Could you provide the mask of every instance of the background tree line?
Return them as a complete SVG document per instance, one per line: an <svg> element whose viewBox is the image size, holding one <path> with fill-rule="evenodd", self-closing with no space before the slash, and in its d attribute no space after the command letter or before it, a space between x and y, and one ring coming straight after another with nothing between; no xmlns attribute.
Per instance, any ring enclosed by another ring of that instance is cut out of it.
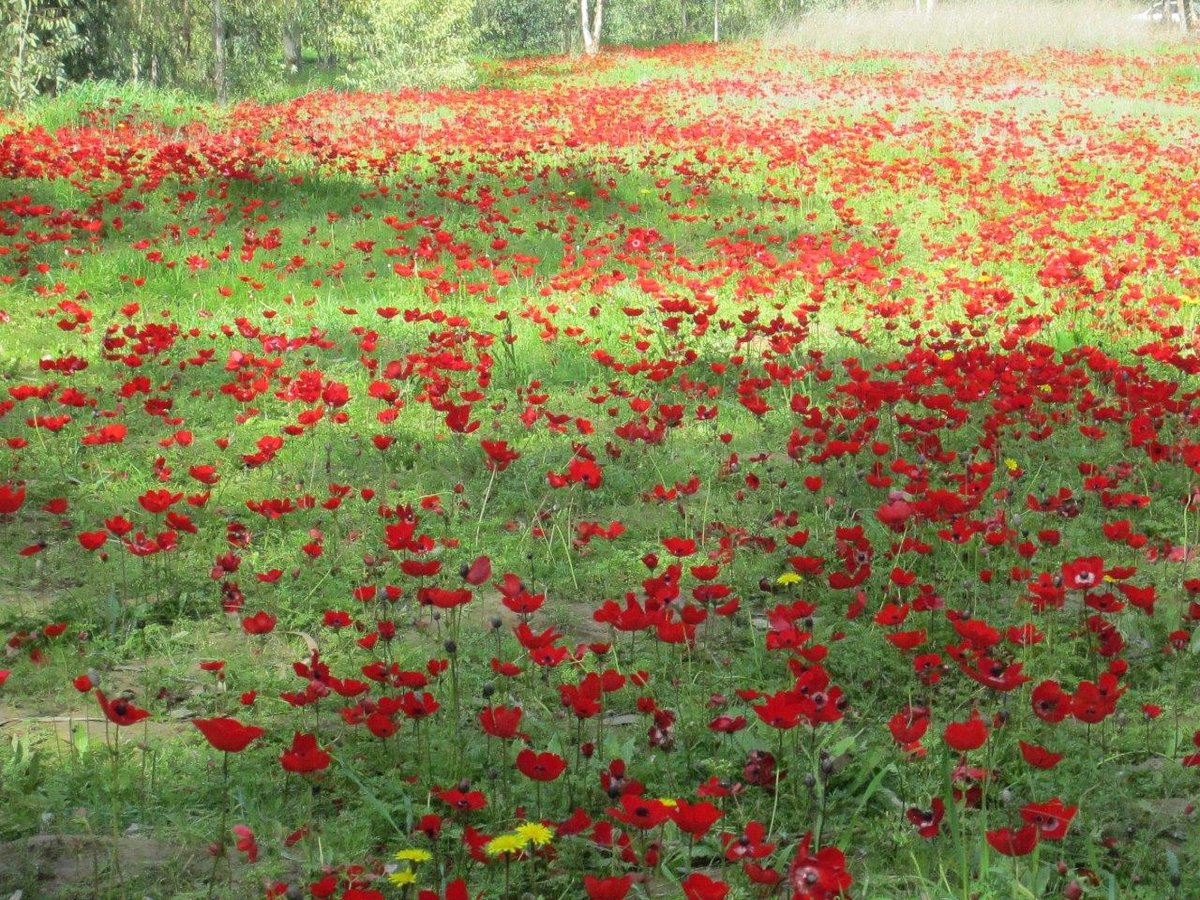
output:
<svg viewBox="0 0 1200 900"><path fill-rule="evenodd" d="M429 84L466 84L472 76L470 57L596 52L601 44L655 45L667 42L742 36L834 0L0 0L0 106L11 107L82 81L101 79L183 89L223 100L230 96L271 94L296 83L370 89Z"/></svg>

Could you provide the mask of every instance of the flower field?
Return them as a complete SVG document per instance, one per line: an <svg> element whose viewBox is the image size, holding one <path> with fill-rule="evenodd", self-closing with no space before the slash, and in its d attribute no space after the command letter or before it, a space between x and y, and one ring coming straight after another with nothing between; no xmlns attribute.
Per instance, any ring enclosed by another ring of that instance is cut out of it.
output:
<svg viewBox="0 0 1200 900"><path fill-rule="evenodd" d="M139 107L115 98L59 121L0 118L0 637L0 895L469 898L1198 897L1200 748L1200 299L1200 59L1195 52L832 53L746 46L683 46L491 65L482 90L308 97L226 110Z"/></svg>

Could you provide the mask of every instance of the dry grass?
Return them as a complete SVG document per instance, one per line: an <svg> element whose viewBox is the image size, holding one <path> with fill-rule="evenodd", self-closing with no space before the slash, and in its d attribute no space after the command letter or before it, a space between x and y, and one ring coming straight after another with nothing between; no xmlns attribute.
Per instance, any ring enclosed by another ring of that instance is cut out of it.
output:
<svg viewBox="0 0 1200 900"><path fill-rule="evenodd" d="M855 8L813 12L776 31L768 43L846 53L862 49L903 51L990 50L1031 50L1048 47L1076 50L1146 48L1189 39L1175 25L1134 21L1133 16L1150 4L1132 5L1080 0L1054 3L1017 1L1009 3L957 2L937 5L930 11L915 9L912 3L881 8Z"/></svg>

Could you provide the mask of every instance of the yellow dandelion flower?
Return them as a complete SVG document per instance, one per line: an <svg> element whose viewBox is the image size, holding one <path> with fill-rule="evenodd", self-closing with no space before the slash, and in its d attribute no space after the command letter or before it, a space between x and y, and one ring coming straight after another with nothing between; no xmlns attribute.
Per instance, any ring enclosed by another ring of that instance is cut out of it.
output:
<svg viewBox="0 0 1200 900"><path fill-rule="evenodd" d="M489 841L484 848L486 854L493 857L499 857L509 853L517 853L524 849L528 841L515 834L502 834Z"/></svg>
<svg viewBox="0 0 1200 900"><path fill-rule="evenodd" d="M952 351L945 351L939 355L939 359L943 361L949 361L954 359L955 355Z"/></svg>
<svg viewBox="0 0 1200 900"><path fill-rule="evenodd" d="M789 585L801 582L802 578L799 574L792 572L785 572L776 579L776 583L780 585Z"/></svg>
<svg viewBox="0 0 1200 900"><path fill-rule="evenodd" d="M395 860L417 863L421 863L426 862L432 859L432 854L427 850L419 848L411 848L398 851L394 856Z"/></svg>
<svg viewBox="0 0 1200 900"><path fill-rule="evenodd" d="M1015 471L1019 468L1017 461L1011 458L1006 458L1004 462L1005 466L1010 472Z"/></svg>
<svg viewBox="0 0 1200 900"><path fill-rule="evenodd" d="M550 843L553 837L553 832L547 827L539 823L526 823L516 828L515 832L516 836L527 842L539 846L544 846Z"/></svg>
<svg viewBox="0 0 1200 900"><path fill-rule="evenodd" d="M671 808L677 807L678 803L676 799L665 797L657 798L659 803L666 807Z"/></svg>
<svg viewBox="0 0 1200 900"><path fill-rule="evenodd" d="M390 883L396 886L405 886L410 885L416 882L416 876L412 869L405 868L388 875Z"/></svg>

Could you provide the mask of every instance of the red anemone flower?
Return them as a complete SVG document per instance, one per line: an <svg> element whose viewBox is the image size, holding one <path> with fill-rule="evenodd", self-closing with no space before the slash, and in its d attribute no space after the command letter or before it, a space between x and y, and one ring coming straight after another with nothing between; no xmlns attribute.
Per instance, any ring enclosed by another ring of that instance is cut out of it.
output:
<svg viewBox="0 0 1200 900"><path fill-rule="evenodd" d="M522 707L509 708L501 705L493 707L488 707L480 711L478 719L482 728L488 735L505 740L513 740L521 734L518 730L523 713Z"/></svg>
<svg viewBox="0 0 1200 900"><path fill-rule="evenodd" d="M701 838L709 831L715 822L723 816L723 812L716 806L706 801L693 803L680 799L675 806L669 809L669 815L680 830L695 838Z"/></svg>
<svg viewBox="0 0 1200 900"><path fill-rule="evenodd" d="M1104 576L1104 560L1100 557L1082 557L1062 565L1063 586L1068 589L1087 590L1101 583Z"/></svg>
<svg viewBox="0 0 1200 900"><path fill-rule="evenodd" d="M1029 824L1015 831L1007 827L986 832L986 839L990 846L998 852L1007 856L1025 856L1032 852L1038 841L1039 833L1037 825Z"/></svg>
<svg viewBox="0 0 1200 900"><path fill-rule="evenodd" d="M685 900L722 900L727 896L730 889L728 884L695 871L682 881L680 885L683 891Z"/></svg>
<svg viewBox="0 0 1200 900"><path fill-rule="evenodd" d="M146 718L151 714L147 711L140 709L133 705L131 701L123 697L118 697L110 702L102 690L96 689L95 695L106 717L115 724L119 726L125 726L132 725Z"/></svg>
<svg viewBox="0 0 1200 900"><path fill-rule="evenodd" d="M524 775L534 781L543 782L549 782L555 780L565 771L566 761L561 757L551 752L538 753L526 747L516 757L516 768Z"/></svg>
<svg viewBox="0 0 1200 900"><path fill-rule="evenodd" d="M265 611L260 611L252 615L242 619L242 628L247 634L254 635L265 635L270 633L275 627L277 623L277 618Z"/></svg>
<svg viewBox="0 0 1200 900"><path fill-rule="evenodd" d="M24 484L5 483L0 485L0 515L11 515L18 511L25 502L26 488Z"/></svg>
<svg viewBox="0 0 1200 900"><path fill-rule="evenodd" d="M1031 702L1034 714L1042 720L1051 724L1060 722L1071 712L1071 698L1058 683L1052 680L1045 680L1035 687L1031 695Z"/></svg>
<svg viewBox="0 0 1200 900"><path fill-rule="evenodd" d="M295 732L291 747L280 756L280 762L285 771L301 774L319 771L328 767L331 761L331 756L317 745L316 735Z"/></svg>
<svg viewBox="0 0 1200 900"><path fill-rule="evenodd" d="M789 867L787 878L787 884L791 891L792 900L822 900L846 895L852 883L852 878L845 869L845 858L843 852L835 847L824 847L814 855L808 852L812 837L811 831L803 838Z"/></svg>
<svg viewBox="0 0 1200 900"><path fill-rule="evenodd" d="M196 719L192 722L201 732L213 748L226 753L242 751L251 743L266 734L265 730L256 726L247 726L229 717L217 717L209 719Z"/></svg>
<svg viewBox="0 0 1200 900"><path fill-rule="evenodd" d="M634 879L629 874L618 877L599 878L591 875L584 875L583 886L589 900L624 900L630 891Z"/></svg>
<svg viewBox="0 0 1200 900"><path fill-rule="evenodd" d="M1026 763L1036 768L1046 770L1050 769L1057 765L1063 758L1062 754L1055 753L1043 747L1022 741L1018 741L1022 757Z"/></svg>
<svg viewBox="0 0 1200 900"><path fill-rule="evenodd" d="M1063 839L1077 811L1077 806L1065 806L1057 796L1044 803L1029 803L1022 807L1021 816L1024 821L1037 827L1040 839L1055 841Z"/></svg>
<svg viewBox="0 0 1200 900"><path fill-rule="evenodd" d="M669 808L660 801L631 794L625 794L620 797L621 808L610 807L606 810L610 816L623 824L643 830L651 830L669 819Z"/></svg>
<svg viewBox="0 0 1200 900"><path fill-rule="evenodd" d="M970 719L964 722L951 722L944 730L943 737L946 743L955 750L962 752L973 750L982 746L987 740L989 733L987 726L975 711Z"/></svg>
<svg viewBox="0 0 1200 900"><path fill-rule="evenodd" d="M931 810L925 810L915 807L909 808L906 812L906 817L917 829L918 834L924 838L931 838L938 835L945 811L944 799L936 797L931 800Z"/></svg>
<svg viewBox="0 0 1200 900"><path fill-rule="evenodd" d="M232 830L236 838L235 846L237 850L246 854L246 862L251 864L257 861L259 850L255 837L251 829L243 824L234 825Z"/></svg>

